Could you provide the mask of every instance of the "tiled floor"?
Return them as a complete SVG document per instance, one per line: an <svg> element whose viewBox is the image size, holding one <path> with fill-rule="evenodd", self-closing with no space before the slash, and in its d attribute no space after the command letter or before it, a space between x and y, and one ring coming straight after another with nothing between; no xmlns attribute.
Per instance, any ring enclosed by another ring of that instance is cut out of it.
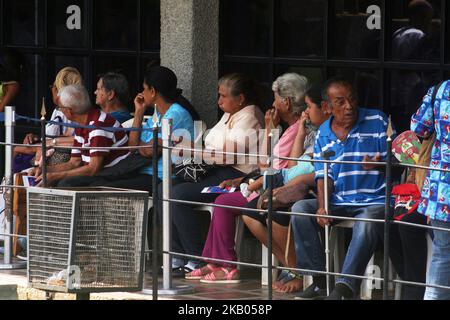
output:
<svg viewBox="0 0 450 320"><path fill-rule="evenodd" d="M162 274L158 275L160 293L162 289L171 289L188 286L192 293L175 295L168 295L158 294L158 299L163 300L268 300L268 290L267 286L261 286L260 272L252 268L244 267L241 273L242 282L238 284L204 284L197 281L188 281L183 278L173 278L173 288L163 288L162 281ZM27 288L27 269L21 269L19 270L0 270L0 285L16 285L21 288ZM137 292L132 293L109 293L91 295L91 299L136 300L152 300L152 295ZM296 294L283 294L273 291L273 300L293 300ZM144 289L152 290L152 278L150 272L146 272ZM377 300L382 299L382 290L374 290L372 299ZM0 266L4 257L0 254ZM13 263L19 261L14 259Z"/></svg>
<svg viewBox="0 0 450 320"><path fill-rule="evenodd" d="M268 291L266 286L261 286L260 278L258 273L254 274L250 272L243 272L243 281L239 284L204 284L197 281L187 281L182 278L174 278L173 283L173 287L184 286L188 286L193 289L193 293L180 295L163 295L159 294L159 299L164 300L267 300L268 296ZM16 284L20 287L26 288L27 284L27 273L25 269L19 270L0 270L0 285L5 284ZM151 296L138 293L134 293L131 295L126 295L119 293L111 293L104 297L115 299L151 299ZM294 294L280 294L273 292L273 300L293 300ZM146 273L145 289L152 289L152 279L150 273ZM160 288L162 288L162 274L159 277Z"/></svg>
<svg viewBox="0 0 450 320"><path fill-rule="evenodd" d="M266 286L261 286L260 279L253 277L243 279L240 284L227 284L223 285L213 284L204 284L197 281L187 281L183 279L174 279L172 288L188 286L193 289L193 293L174 295L158 295L159 300L268 300L268 291ZM0 286L14 284L22 288L27 288L27 275L26 270L0 270ZM122 300L151 300L152 296L147 293L138 292L128 293L120 293L109 293L95 294L91 295L91 299ZM273 292L273 300L293 300L296 294L282 294ZM152 289L152 280L151 275L147 273L144 289ZM382 299L382 290L375 290L373 293L373 299L378 300ZM159 278L160 291L162 288L162 275ZM389 298L393 299L393 296Z"/></svg>
<svg viewBox="0 0 450 320"><path fill-rule="evenodd" d="M245 279L239 284L204 284L197 281L188 281L181 279L173 279L174 286L183 286L187 285L193 287L194 293L186 295L172 296L171 299L178 300L259 300L266 300L268 297L268 291L266 286L261 286L260 279ZM295 296L292 294L280 294L273 292L273 300L292 300ZM151 279L149 276L147 283L148 287L151 288ZM165 299L169 297L161 297Z"/></svg>

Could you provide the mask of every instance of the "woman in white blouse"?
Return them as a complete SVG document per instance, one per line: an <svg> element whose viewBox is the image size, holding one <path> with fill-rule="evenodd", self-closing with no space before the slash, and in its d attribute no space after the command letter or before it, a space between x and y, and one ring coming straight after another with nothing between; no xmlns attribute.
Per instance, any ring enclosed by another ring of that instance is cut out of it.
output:
<svg viewBox="0 0 450 320"><path fill-rule="evenodd" d="M218 105L224 113L221 119L209 132L205 138L205 150L203 154L203 160L209 163L215 163L216 167L212 170L200 182L194 183L182 181L174 186L172 199L209 203L214 201L218 194L203 194L202 190L206 187L219 185L224 180L240 177L257 168L257 159L237 156L224 155L218 152L245 152L257 153L258 137L259 130L263 128L264 116L258 105L258 84L246 75L240 74L231 74L219 79L219 96ZM173 252L201 256L204 243L202 236L199 214L193 211L193 206L177 203L172 203L173 231ZM192 260L184 266L185 261L174 257L172 267L183 272L190 272L198 267L198 262Z"/></svg>

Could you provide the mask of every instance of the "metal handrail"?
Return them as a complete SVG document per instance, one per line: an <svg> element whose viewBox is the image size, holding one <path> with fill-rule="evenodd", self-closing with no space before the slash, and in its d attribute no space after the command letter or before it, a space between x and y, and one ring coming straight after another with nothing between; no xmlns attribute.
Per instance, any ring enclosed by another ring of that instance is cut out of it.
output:
<svg viewBox="0 0 450 320"><path fill-rule="evenodd" d="M170 134L171 130L170 121L163 120L162 133L163 131L163 145L155 143L151 146L95 148L78 147L80 148L58 146L55 148L66 149L87 149L118 150L122 149L135 150L143 148L163 149L164 174L167 179L163 179L170 187L164 189L162 197L156 197L155 202L160 201L167 204L174 203L181 203L193 205L205 205L201 202L179 200L170 198L171 173L170 169L171 165L170 151L181 150L195 152L204 152L204 149L188 148L180 148L175 146L171 146ZM262 265L202 257L189 255L173 252L170 249L170 238L168 243L164 240L163 249L162 253L170 258L164 260L165 265L171 262L171 255L200 259L204 259L238 265L269 269L283 269L311 274L341 276L357 279L372 280L397 283L410 285L432 287L444 289L450 289L450 287L412 282L399 280L390 280L387 275L386 265L388 257L386 259L386 246L385 248L384 267L385 273L384 278L376 278L369 276L361 276L351 275L326 271L321 271L272 266L271 259L271 255L269 254L267 265ZM371 162L320 160L304 160L286 157L278 157L271 154L266 155L220 151L214 151L217 154L252 157L264 157L269 159L269 164L275 159L314 163L333 164L363 164L385 166L389 171L391 167L395 166L409 168L425 169L431 171L450 172L450 170L423 166L398 163L392 163L389 159L385 162ZM335 220L354 221L359 221L375 223L394 224L426 229L450 232L449 229L442 228L393 220L389 221L388 215L387 220L343 217L328 215L327 217ZM295 216L302 216L315 217L315 214L280 211L273 210L269 204L268 210L262 210L222 205L208 204L208 206L232 209L238 209L244 211L257 212L268 215L270 218L273 213L277 213ZM11 148L15 146L38 147L41 145L33 145L15 144L10 141L0 142L0 144ZM171 278L171 268L168 268L167 275L164 267L164 280L166 280L168 274L171 281L164 281L165 286L172 287ZM163 214L166 219L170 217L170 205L164 205ZM8 183L4 185L0 185L0 188L20 188L25 189L28 187L12 185ZM0 234L8 238L14 237L27 238L27 236L8 233ZM170 233L170 224L164 226L163 233ZM272 184L269 179L269 195L273 192ZM384 298L387 299L387 287L385 283L384 290ZM269 287L269 299L272 299L272 292ZM7 127L7 130L14 130L14 125ZM269 230L269 245L271 242L271 230ZM385 242L389 243L389 236L386 237ZM5 263L7 262L6 255L8 254L5 249ZM154 180L154 190L158 189ZM153 290L157 289L154 282ZM47 139L43 139L44 146ZM269 202L273 198L269 196ZM157 291L155 296L157 299ZM386 197L387 202L389 197ZM157 203L153 205L156 207Z"/></svg>

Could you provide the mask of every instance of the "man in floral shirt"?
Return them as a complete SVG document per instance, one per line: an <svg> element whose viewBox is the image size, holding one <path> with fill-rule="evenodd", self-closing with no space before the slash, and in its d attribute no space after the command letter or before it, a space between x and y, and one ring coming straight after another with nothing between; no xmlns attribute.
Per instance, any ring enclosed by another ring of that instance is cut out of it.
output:
<svg viewBox="0 0 450 320"><path fill-rule="evenodd" d="M427 283L430 284L450 287L450 176L450 172L430 170L425 180L422 192L422 199L419 205L418 212L430 218L432 226L449 230L447 231L434 230L433 255L429 271L427 275ZM421 137L428 138L435 132L436 134L436 141L432 151L430 167L434 169L444 169L449 170L450 166L450 103L449 99L450 89L450 81L446 81L438 88L432 88L425 97L422 105L419 109L416 114L412 116L411 129ZM425 300L450 300L450 290L428 287L425 294ZM436 96L435 102L432 106L432 98L434 90L438 90Z"/></svg>

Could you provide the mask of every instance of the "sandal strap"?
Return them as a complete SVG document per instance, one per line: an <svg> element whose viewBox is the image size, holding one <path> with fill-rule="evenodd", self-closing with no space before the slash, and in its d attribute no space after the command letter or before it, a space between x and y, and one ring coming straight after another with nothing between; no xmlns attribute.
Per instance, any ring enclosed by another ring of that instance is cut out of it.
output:
<svg viewBox="0 0 450 320"><path fill-rule="evenodd" d="M288 270L286 270L287 272L285 277L280 280L280 281L282 284L283 285L287 283L296 279L298 280L302 280L302 276L292 271Z"/></svg>
<svg viewBox="0 0 450 320"><path fill-rule="evenodd" d="M300 280L302 280L303 277L299 274L293 271L291 271L289 270L288 274L294 278Z"/></svg>
<svg viewBox="0 0 450 320"><path fill-rule="evenodd" d="M233 278L238 271L237 268L233 268L230 272L227 268L223 268L221 269L225 272L226 280L233 280Z"/></svg>
<svg viewBox="0 0 450 320"><path fill-rule="evenodd" d="M189 273L190 276L203 276L210 273L215 271L218 268L211 264L207 264L207 265L201 268L196 269Z"/></svg>
<svg viewBox="0 0 450 320"><path fill-rule="evenodd" d="M289 270L283 269L279 275L277 279L277 281L282 281L285 277L289 275Z"/></svg>
<svg viewBox="0 0 450 320"><path fill-rule="evenodd" d="M218 268L216 269L212 272L204 276L203 279L210 281L227 280L234 280L233 278L236 274L238 272L237 268L235 268L229 271L227 268L223 267L222 268ZM224 273L224 277L222 278L221 276L219 279L215 273L219 271L223 271Z"/></svg>

